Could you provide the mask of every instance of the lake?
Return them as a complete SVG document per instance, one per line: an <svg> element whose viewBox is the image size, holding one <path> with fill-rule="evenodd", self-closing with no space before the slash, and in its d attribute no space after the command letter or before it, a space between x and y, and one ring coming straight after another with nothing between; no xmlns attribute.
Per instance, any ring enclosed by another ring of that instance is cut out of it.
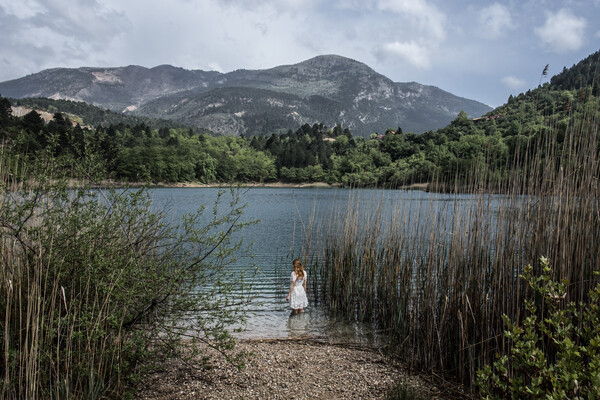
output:
<svg viewBox="0 0 600 400"><path fill-rule="evenodd" d="M416 213L424 203L428 208L439 207L435 212L456 212L456 203L470 204L469 196L396 190L309 188L249 188L239 190L243 204L247 204L242 220L247 221L258 219L258 223L248 227L241 233L246 243L254 242L249 255L243 252L231 268L241 271L251 271L255 265L258 271L249 278L254 288L255 299L248 310L248 322L245 330L238 336L248 338L280 338L300 336L319 336L334 342L370 342L376 336L374 331L368 326L352 322L328 312L324 306L317 304L309 297L310 304L305 314L291 316L289 306L285 299L289 286L292 258L301 256L306 232L310 231L311 215L317 215L313 228L321 223L327 224L334 216L333 210L346 210L349 203L362 210L383 206L395 209L401 203L405 214ZM150 190L154 206L158 208L166 207L169 217L178 220L185 214L195 211L200 205L205 204L209 212L219 193L218 188L160 188ZM315 278L311 266L303 259L309 280ZM225 194L223 203L228 203L232 196ZM321 239L313 236L313 242Z"/></svg>

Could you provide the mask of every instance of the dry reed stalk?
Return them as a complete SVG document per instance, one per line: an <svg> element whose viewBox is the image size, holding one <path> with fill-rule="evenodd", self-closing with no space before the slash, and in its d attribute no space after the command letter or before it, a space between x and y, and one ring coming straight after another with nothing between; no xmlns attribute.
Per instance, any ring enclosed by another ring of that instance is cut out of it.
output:
<svg viewBox="0 0 600 400"><path fill-rule="evenodd" d="M68 254L56 253L60 247L55 234L62 228L49 226L46 212L52 209L50 197L41 197L27 190L29 183L19 179L18 171L24 171L18 164L7 165L5 156L0 153L0 206L4 211L17 203L25 204L30 200L32 205L25 214L19 216L21 221L8 219L9 214L2 214L0 228L0 305L2 309L0 374L2 378L0 389L0 398L6 399L67 398L93 398L99 395L92 377L99 383L119 362L107 348L115 346L115 338L106 336L102 341L97 340L98 332L106 328L108 312L105 307L110 302L108 297L103 297L92 287L88 273L88 281L77 280L66 271L56 270L50 267L47 260L53 260L54 265L69 265ZM91 317L82 311L99 309L88 329L81 329L81 321ZM46 246L39 242L38 232L43 229L49 229ZM90 380L82 379L86 374Z"/></svg>
<svg viewBox="0 0 600 400"><path fill-rule="evenodd" d="M523 265L534 264L541 255L547 255L557 277L571 281L570 300L583 300L594 283L592 271L600 266L599 156L598 123L595 112L577 120L577 124L567 128L563 142L556 127L547 128L545 137L528 140L525 147L518 147L503 180L475 163L466 181L453 180L455 193L460 182L466 193L454 195L432 195L415 209L409 192L391 210L382 198L368 210L359 208L360 190L345 210L338 210L321 247L319 273L323 280L319 293L330 307L363 321L375 322L379 329L387 330L395 345L395 351L415 368L446 371L465 384L474 382L477 368L493 361L496 353L505 353L508 345L502 336L504 328L501 316L505 313L512 320L520 320L524 299L530 297L530 289L519 280ZM432 187L451 187L451 183L437 181Z"/></svg>

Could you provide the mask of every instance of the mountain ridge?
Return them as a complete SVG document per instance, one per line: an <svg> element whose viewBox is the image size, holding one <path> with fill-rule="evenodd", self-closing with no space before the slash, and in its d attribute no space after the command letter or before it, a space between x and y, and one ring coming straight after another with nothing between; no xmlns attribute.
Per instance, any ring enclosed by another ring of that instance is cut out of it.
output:
<svg viewBox="0 0 600 400"><path fill-rule="evenodd" d="M478 116L490 111L491 107L476 101L456 96L439 88L414 82L395 82L361 62L338 55L320 55L296 64L282 65L260 70L241 69L225 73L213 71L189 70L165 64L150 68L139 66L109 67L54 68L13 80L0 83L0 92L3 96L16 98L41 97L82 101L118 112L177 121L231 135L266 135L276 131L286 131L307 123L343 124L362 137L392 127L417 132L445 127L462 109L472 116Z"/></svg>

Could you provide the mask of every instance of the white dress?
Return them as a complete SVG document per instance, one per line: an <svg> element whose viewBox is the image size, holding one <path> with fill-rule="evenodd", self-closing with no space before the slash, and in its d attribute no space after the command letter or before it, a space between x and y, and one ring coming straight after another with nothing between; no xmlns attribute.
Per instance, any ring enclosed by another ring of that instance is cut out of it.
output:
<svg viewBox="0 0 600 400"><path fill-rule="evenodd" d="M291 277L291 281L294 285L292 292L289 298L290 306L293 309L300 309L304 308L308 306L308 302L305 290L303 286L304 281L307 277L306 271L304 271L304 276L300 278L297 278L295 272L292 272Z"/></svg>

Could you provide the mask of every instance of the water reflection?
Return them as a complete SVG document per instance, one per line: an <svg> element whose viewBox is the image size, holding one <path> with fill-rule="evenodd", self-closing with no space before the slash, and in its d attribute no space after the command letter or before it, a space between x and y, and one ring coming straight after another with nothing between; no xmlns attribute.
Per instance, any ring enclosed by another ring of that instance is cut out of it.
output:
<svg viewBox="0 0 600 400"><path fill-rule="evenodd" d="M330 313L324 305L313 303L314 296L309 298L310 305L306 313L293 316L285 297L290 284L291 260L299 256L305 257L303 251L304 237L310 233L315 243L320 240L317 234L311 234L309 221L314 213L317 217L315 229L332 218L332 209L345 210L348 203L357 205L361 208L372 208L374 204L382 203L393 210L400 210L398 215L389 213L399 221L405 221L402 213L417 215L421 206L438 216L458 211L452 201L460 200L463 215L466 207L470 207L469 197L465 195L451 195L419 192L329 189L255 188L243 191L242 199L247 205L240 222L256 220L260 222L234 234L233 239L243 238L245 244L254 243L250 252L237 253L237 260L227 267L234 276L244 274L246 283L252 287L253 302L248 307L248 320L244 330L237 336L248 338L279 338L304 335L321 337L333 342L371 343L377 340L379 334L368 324L360 324L350 321L342 316ZM169 217L174 221L179 221L184 214L196 211L198 206L206 205L210 208L218 196L219 188L172 188L152 190L152 196L157 209L168 205ZM303 260L308 272L309 291L318 277L310 264L310 260ZM431 226L423 229L438 229L451 235L450 226ZM405 230L416 229L415 224L406 224ZM222 203L225 208L228 203L227 198ZM439 217L442 222L452 220ZM256 273L247 273L257 267ZM401 201L403 207L396 207Z"/></svg>
<svg viewBox="0 0 600 400"><path fill-rule="evenodd" d="M294 314L290 313L287 323L288 334L290 338L291 337L307 336L309 333L309 321L308 312Z"/></svg>

